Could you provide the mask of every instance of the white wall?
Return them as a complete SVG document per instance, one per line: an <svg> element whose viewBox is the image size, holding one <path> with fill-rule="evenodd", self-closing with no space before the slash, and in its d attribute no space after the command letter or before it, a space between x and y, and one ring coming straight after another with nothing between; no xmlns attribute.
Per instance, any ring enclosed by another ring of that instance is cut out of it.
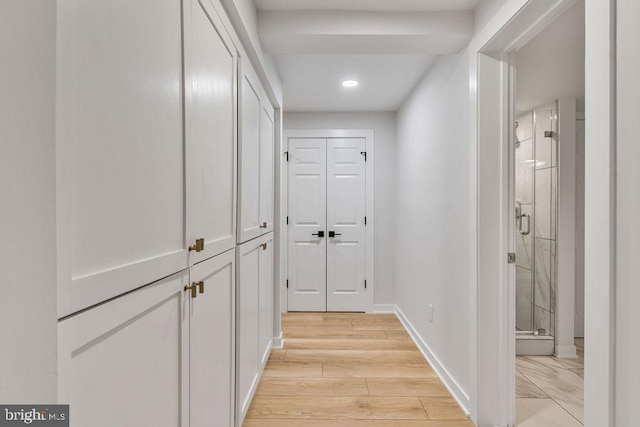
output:
<svg viewBox="0 0 640 427"><path fill-rule="evenodd" d="M397 141L398 149L397 174L396 277L396 304L459 388L458 398L468 405L470 390L470 354L476 350L470 346L469 291L471 233L469 229L470 195L469 145L468 141L469 71L468 57L466 53L441 57L397 112ZM428 303L434 306L434 320L431 324L428 319Z"/></svg>
<svg viewBox="0 0 640 427"><path fill-rule="evenodd" d="M375 240L374 245L375 305L394 304L395 262L396 258L394 245L396 230L395 206L396 178L396 114L391 112L380 112L376 113L284 113L284 129L374 129L375 159L374 169L375 176L374 187L375 201Z"/></svg>
<svg viewBox="0 0 640 427"><path fill-rule="evenodd" d="M0 343L0 403L56 403L57 377L57 331L55 173L55 72L56 2L33 0L1 0L0 5L0 174L0 222L2 228L0 242Z"/></svg>
<svg viewBox="0 0 640 427"><path fill-rule="evenodd" d="M640 3L636 0L617 0L618 21L617 34L617 169L617 236L616 315L616 357L615 396L616 426L628 426L637 425L637 404L640 400L640 323L640 311L638 307L640 300L640 288L639 284L640 270L640 223L637 216L640 211L640 192L637 187L640 182L640 170L637 165L640 160L640 147L637 136L638 108L640 101L640 83L637 77L637 71L640 67L640 55L638 50L640 9Z"/></svg>
<svg viewBox="0 0 640 427"><path fill-rule="evenodd" d="M491 19L508 0L481 0L475 11L475 27L476 33L483 29Z"/></svg>

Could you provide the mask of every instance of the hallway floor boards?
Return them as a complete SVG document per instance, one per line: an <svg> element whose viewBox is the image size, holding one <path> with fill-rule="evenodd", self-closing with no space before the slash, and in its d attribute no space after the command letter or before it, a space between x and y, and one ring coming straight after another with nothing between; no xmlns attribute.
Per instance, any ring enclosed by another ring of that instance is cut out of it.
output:
<svg viewBox="0 0 640 427"><path fill-rule="evenodd" d="M281 316L285 342L284 350L273 350L244 423L244 427L419 427L464 427L473 425L461 410L419 351L400 322L394 314L328 313L288 313Z"/></svg>

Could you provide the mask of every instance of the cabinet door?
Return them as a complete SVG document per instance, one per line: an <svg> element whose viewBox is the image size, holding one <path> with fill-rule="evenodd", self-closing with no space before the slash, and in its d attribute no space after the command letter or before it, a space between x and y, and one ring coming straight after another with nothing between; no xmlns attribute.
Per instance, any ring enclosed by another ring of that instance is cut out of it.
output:
<svg viewBox="0 0 640 427"><path fill-rule="evenodd" d="M71 427L128 427L151 426L166 427L189 426L188 400L189 396L188 376L189 344L189 301L183 288L188 282L188 269L158 282L60 322L58 327L59 351L59 402L70 404L72 408Z"/></svg>
<svg viewBox="0 0 640 427"><path fill-rule="evenodd" d="M270 104L265 99L262 106L260 124L260 221L263 226L262 233L273 231L274 199L274 121L273 110Z"/></svg>
<svg viewBox="0 0 640 427"><path fill-rule="evenodd" d="M232 427L234 418L235 362L234 306L235 300L235 252L231 250L192 267L191 282L203 281L203 288L198 290L195 298L191 298L190 341L190 427Z"/></svg>
<svg viewBox="0 0 640 427"><path fill-rule="evenodd" d="M261 116L261 91L259 82L247 60L242 61L239 89L240 110L239 155L239 195L240 199L239 208L238 243L247 241L260 235L262 224L260 214L260 165L261 148L260 144L261 130L260 124Z"/></svg>
<svg viewBox="0 0 640 427"><path fill-rule="evenodd" d="M185 4L185 123L187 179L186 195L187 209L187 245L192 244L198 238L205 238L204 252L190 254L193 264L233 248L235 244L236 120L236 77L237 55L232 43L212 5L208 1L188 0Z"/></svg>
<svg viewBox="0 0 640 427"><path fill-rule="evenodd" d="M57 93L56 124L58 229L59 317L65 316L187 268L184 228L184 169L182 75L181 0L65 0L57 3Z"/></svg>
<svg viewBox="0 0 640 427"><path fill-rule="evenodd" d="M258 379L258 363L259 357L258 348L259 334L258 330L259 314L259 293L260 259L262 250L258 241L254 240L237 247L238 268L237 297L237 313L236 317L237 333L237 380L238 396L237 405L239 422L241 423L249 407Z"/></svg>
<svg viewBox="0 0 640 427"><path fill-rule="evenodd" d="M260 370L264 367L269 357L271 349L273 336L273 279L274 253L273 234L270 233L260 238L261 245L259 264L259 356Z"/></svg>

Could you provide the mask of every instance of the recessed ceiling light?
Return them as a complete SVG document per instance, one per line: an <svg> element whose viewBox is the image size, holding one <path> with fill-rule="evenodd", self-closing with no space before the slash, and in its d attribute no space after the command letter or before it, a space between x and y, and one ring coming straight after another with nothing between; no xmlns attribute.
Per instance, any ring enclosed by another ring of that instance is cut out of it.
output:
<svg viewBox="0 0 640 427"><path fill-rule="evenodd" d="M358 81L352 80L347 80L342 83L342 85L345 87L354 87L359 85Z"/></svg>

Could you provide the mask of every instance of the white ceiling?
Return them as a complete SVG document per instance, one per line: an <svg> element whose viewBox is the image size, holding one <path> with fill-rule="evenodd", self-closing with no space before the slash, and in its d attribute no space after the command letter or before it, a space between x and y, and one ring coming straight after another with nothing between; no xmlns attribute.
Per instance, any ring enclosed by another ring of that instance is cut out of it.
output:
<svg viewBox="0 0 640 427"><path fill-rule="evenodd" d="M354 111L395 111L414 87L417 82L435 59L435 55L396 55L391 58L387 55L283 55L277 57L276 63L283 83L285 111L331 111L335 112ZM345 88L340 84L345 80L357 80L361 84L354 88Z"/></svg>
<svg viewBox="0 0 640 427"><path fill-rule="evenodd" d="M272 55L283 84L284 111L395 111L439 55L457 53L465 47L474 33L474 9L480 0L254 0L258 9L258 34L264 53ZM340 84L346 79L358 80L360 85L349 90Z"/></svg>
<svg viewBox="0 0 640 427"><path fill-rule="evenodd" d="M578 99L578 108L584 112L585 82L585 7L584 2L579 2L518 51L516 59L516 109L520 112L526 112L550 103L560 97L570 97Z"/></svg>
<svg viewBox="0 0 640 427"><path fill-rule="evenodd" d="M337 11L341 10L358 11L428 11L451 10L467 10L474 9L480 0L254 0L258 10L333 10Z"/></svg>

